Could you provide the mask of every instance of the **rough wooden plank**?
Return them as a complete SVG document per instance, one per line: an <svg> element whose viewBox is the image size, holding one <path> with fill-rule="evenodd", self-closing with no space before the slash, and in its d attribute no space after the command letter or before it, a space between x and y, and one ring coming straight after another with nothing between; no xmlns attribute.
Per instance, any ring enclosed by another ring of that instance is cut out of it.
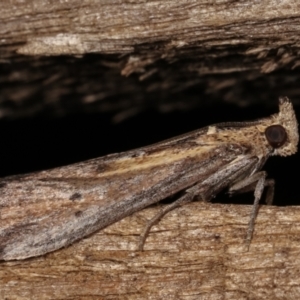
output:
<svg viewBox="0 0 300 300"><path fill-rule="evenodd" d="M183 47L187 47L196 44L205 47L251 44L260 39L272 40L277 46L293 40L291 33L299 27L300 7L299 1L279 1L275 0L263 1L207 1L193 0L188 2L184 0L146 1L142 0L138 1L93 1L95 0L56 2L28 0L24 1L13 1L1 4L1 21L0 35L3 39L25 41L27 43L18 49L19 53L33 55L80 54L93 52L110 53L132 53L137 45L147 43L164 43L164 52ZM275 46L266 44L262 46L249 49L249 53L256 54Z"/></svg>
<svg viewBox="0 0 300 300"><path fill-rule="evenodd" d="M214 1L192 0L138 1L77 0L67 1L28 0L22 1L0 2L0 62L2 71L0 77L0 117L30 116L42 113L58 115L74 111L113 111L118 113L118 121L150 106L166 112L178 108L191 109L199 104L199 98L222 99L244 105L257 101L276 98L280 95L297 96L300 92L294 83L298 81L299 53L299 43L300 5L298 1L236 1L232 0ZM261 90L260 99L256 96L249 96L254 91ZM77 58L92 53L96 56ZM265 75L280 70L280 74ZM56 57L65 54L73 57ZM192 88L195 93L186 93Z"/></svg>
<svg viewBox="0 0 300 300"><path fill-rule="evenodd" d="M244 241L250 210L250 206L212 204L208 203L192 203L170 213L153 229L146 242L144 253L136 250L139 235L145 223L145 218L149 218L159 210L158 206L143 211L125 219L69 247L44 256L23 261L2 262L0 266L0 298L10 299L161 299L298 299L300 295L300 280L298 275L300 266L300 207L261 207L257 220L254 237L249 252L245 252Z"/></svg>

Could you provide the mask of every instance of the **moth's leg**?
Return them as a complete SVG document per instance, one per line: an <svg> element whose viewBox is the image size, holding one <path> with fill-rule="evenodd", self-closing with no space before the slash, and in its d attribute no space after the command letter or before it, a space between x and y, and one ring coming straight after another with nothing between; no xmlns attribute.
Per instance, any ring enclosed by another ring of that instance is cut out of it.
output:
<svg viewBox="0 0 300 300"><path fill-rule="evenodd" d="M274 193L275 181L272 179L267 179L265 183L265 187L266 186L268 187L267 192L266 199L265 201L267 205L272 205L273 203Z"/></svg>
<svg viewBox="0 0 300 300"><path fill-rule="evenodd" d="M159 222L160 219L169 212L182 205L192 201L194 197L194 194L188 193L186 193L181 197L176 200L172 203L166 206L157 214L150 220L149 220L142 233L140 236L139 246L138 247L139 251L143 251L143 246L144 248L145 241L153 225L154 225Z"/></svg>
<svg viewBox="0 0 300 300"><path fill-rule="evenodd" d="M255 190L257 183L261 176L261 173L265 173L265 177L267 175L263 170L262 172L256 173L250 177L247 177L247 178L236 183L230 187L229 192L230 195L237 193L243 193ZM267 205L272 205L273 202L274 192L275 181L272 179L266 179L265 182L264 187L268 187L265 201Z"/></svg>
<svg viewBox="0 0 300 300"><path fill-rule="evenodd" d="M269 187L268 188L266 200L267 204L272 204L273 200L274 190L274 186L275 182L271 179L266 180L267 175L265 171L259 172L254 174L254 175L234 184L229 190L231 193L236 191L241 192L252 190L254 190L254 198L255 196L254 202L250 216L250 219L247 232L246 239L246 245L249 250L250 244L254 230L254 225L258 210L259 204L265 186Z"/></svg>

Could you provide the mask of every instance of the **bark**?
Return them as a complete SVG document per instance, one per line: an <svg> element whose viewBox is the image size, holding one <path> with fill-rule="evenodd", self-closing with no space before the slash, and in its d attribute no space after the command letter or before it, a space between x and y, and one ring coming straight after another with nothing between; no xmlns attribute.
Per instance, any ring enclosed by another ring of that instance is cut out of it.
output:
<svg viewBox="0 0 300 300"><path fill-rule="evenodd" d="M152 107L161 111L191 109L200 105L206 99L213 102L221 99L241 105L275 99L280 95L296 96L300 94L298 85L299 41L300 5L298 1L199 1L170 0L158 1L91 1L65 1L27 0L2 2L0 20L0 49L2 68L0 79L1 94L0 105L2 117L19 117L39 115L63 115L75 112L113 112L118 114L117 121Z"/></svg>
<svg viewBox="0 0 300 300"><path fill-rule="evenodd" d="M300 207L274 207L262 206L257 219L254 236L248 252L245 246L245 237L251 206L225 205L198 202L187 205L168 214L158 225L154 226L147 240L143 252L137 251L139 236L148 218L154 215L160 210L158 206L144 210L66 248L44 256L23 261L2 262L0 270L1 299L155 299L298 299L300 286L299 273L300 264L299 257Z"/></svg>

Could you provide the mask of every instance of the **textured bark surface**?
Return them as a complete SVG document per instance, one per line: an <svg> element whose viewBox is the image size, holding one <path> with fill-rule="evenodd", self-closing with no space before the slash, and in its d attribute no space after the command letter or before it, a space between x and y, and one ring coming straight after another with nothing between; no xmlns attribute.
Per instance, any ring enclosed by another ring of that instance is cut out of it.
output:
<svg viewBox="0 0 300 300"><path fill-rule="evenodd" d="M212 102L220 99L242 105L277 98L279 94L296 98L300 93L298 82L300 5L298 1L200 1L169 0L161 1L95 1L91 0L58 2L27 0L21 1L1 2L0 31L1 74L0 117L18 117L38 115L63 115L75 112L113 112L118 114L116 122L151 107L163 111L190 109L199 106L207 99Z"/></svg>
<svg viewBox="0 0 300 300"><path fill-rule="evenodd" d="M244 239L251 207L246 206L193 203L169 213L152 231L146 242L144 252L136 251L139 235L147 219L159 211L159 207L148 209L125 219L69 247L42 257L30 259L25 261L1 263L0 274L0 299L154 299L298 299L300 294L299 263L300 245L299 241L300 231L300 210L297 206L284 208L262 206L258 216L253 240L249 252L245 252Z"/></svg>

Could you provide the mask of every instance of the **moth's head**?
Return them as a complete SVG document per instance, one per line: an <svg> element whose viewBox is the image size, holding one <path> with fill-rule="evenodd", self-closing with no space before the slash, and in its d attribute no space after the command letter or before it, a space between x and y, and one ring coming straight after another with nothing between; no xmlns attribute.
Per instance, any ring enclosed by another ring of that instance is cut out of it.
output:
<svg viewBox="0 0 300 300"><path fill-rule="evenodd" d="M291 101L286 97L279 97L279 113L272 116L272 122L265 130L265 135L267 140L269 144L274 150L273 155L287 156L293 154L297 152L297 147L299 139L298 129L298 125L294 110Z"/></svg>

